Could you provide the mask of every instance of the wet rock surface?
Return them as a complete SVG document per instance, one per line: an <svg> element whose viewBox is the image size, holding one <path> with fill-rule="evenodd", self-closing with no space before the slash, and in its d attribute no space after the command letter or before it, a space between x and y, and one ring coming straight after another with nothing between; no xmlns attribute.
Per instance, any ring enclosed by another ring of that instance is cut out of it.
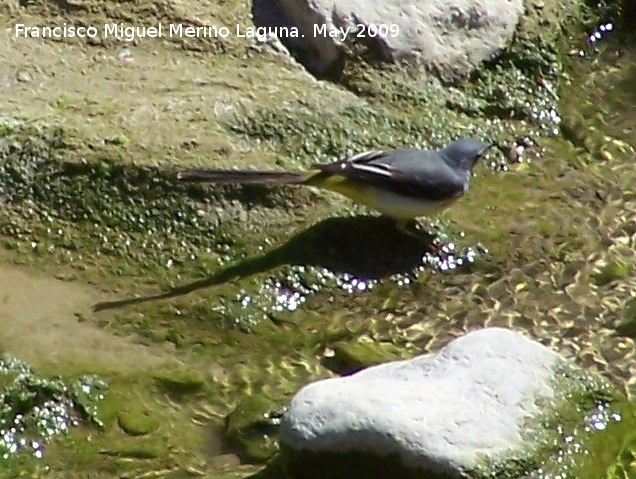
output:
<svg viewBox="0 0 636 479"><path fill-rule="evenodd" d="M438 352L404 361L374 366L348 377L320 381L304 387L292 400L282 422L281 440L290 450L332 454L354 452L396 456L404 466L459 477L465 474L487 475L487 465L531 455L546 435L538 416L557 406L556 398L567 397L571 384L559 378L559 371L566 367L565 360L544 346L510 330L499 328L488 328L465 335L451 342Z"/></svg>
<svg viewBox="0 0 636 479"><path fill-rule="evenodd" d="M9 296L11 330L0 346L15 355L32 347L28 362L54 376L102 372L110 385L103 406L105 431L92 433L79 429L46 447L45 462L15 458L2 466L10 476L34 476L42 466L63 477L85 477L88 470L105 477L244 477L262 468L245 462L265 459L274 448L276 431L260 405L245 398L262 397L273 404L286 403L306 383L381 361L436 351L454 338L486 325L516 328L634 395L634 342L630 302L635 286L633 52L626 43L612 43L620 27L608 29L613 13L581 1L529 1L510 48L480 66L466 82L443 85L433 77L396 68L375 69L351 61L344 66L342 82L315 81L299 64L250 40L236 37L140 39L134 41L15 38L14 23L100 25L109 22L251 25L249 5L233 0L222 2L60 2L36 1L0 4L0 20L8 47L0 50L0 110L12 119L0 121L0 225L5 296ZM476 171L469 194L445 216L429 220L441 240L439 255L432 255L388 228L385 221L339 197L308 190L179 187L170 176L176 168L213 167L300 168L364 150L405 146L439 147L462 135L494 139L501 144ZM597 410L572 434L551 425L561 450L553 455L553 466L536 468L536 478L562 477L564 462L576 479L601 478L622 448L620 471L632 470L627 432L634 429L627 405L614 421L615 405L599 400ZM162 300L92 315L86 303L161 292L195 282L202 288ZM45 278L43 284L14 274L16 264ZM64 286L41 295L38 289L57 277ZM167 359L182 364L173 371L154 371ZM368 349L361 339L384 347Z"/></svg>

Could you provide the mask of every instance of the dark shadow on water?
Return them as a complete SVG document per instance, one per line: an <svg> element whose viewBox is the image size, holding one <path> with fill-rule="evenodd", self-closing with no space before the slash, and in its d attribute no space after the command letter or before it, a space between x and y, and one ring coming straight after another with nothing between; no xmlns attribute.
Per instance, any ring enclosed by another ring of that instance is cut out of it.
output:
<svg viewBox="0 0 636 479"><path fill-rule="evenodd" d="M409 273L421 264L423 254L431 248L430 243L406 234L396 229L392 220L381 217L358 216L345 218L328 218L301 232L282 245L262 255L251 257L217 272L203 279L179 286L158 294L98 303L94 307L94 312L157 300L173 298L206 288L267 271L285 265L297 265L321 267L340 274L346 273L364 279L382 279L397 273Z"/></svg>
<svg viewBox="0 0 636 479"><path fill-rule="evenodd" d="M439 466L432 464L427 469L411 468L402 465L402 460L395 454L379 455L354 451L335 453L314 453L306 451L295 451L289 450L283 446L280 454L268 462L264 469L246 479L349 479L353 478L380 479L392 478L401 479L451 479L458 476L456 471L447 473Z"/></svg>

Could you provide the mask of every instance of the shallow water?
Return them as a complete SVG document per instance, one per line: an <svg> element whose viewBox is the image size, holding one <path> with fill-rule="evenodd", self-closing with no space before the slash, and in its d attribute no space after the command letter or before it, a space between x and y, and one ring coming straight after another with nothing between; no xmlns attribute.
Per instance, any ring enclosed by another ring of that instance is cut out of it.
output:
<svg viewBox="0 0 636 479"><path fill-rule="evenodd" d="M104 412L110 431L73 455L61 445L58 456L82 467L98 457L104 470L187 474L187 470L250 473L249 466L238 466L237 454L249 461L249 445L227 442L224 419L245 397L263 397L277 410L302 384L332 374L334 353L357 341L390 345L396 358L435 350L466 331L487 326L505 326L521 330L593 371L600 372L633 397L636 392L633 328L621 328L626 304L634 295L636 226L635 111L636 51L599 42L600 53L592 48L575 61L560 92L548 91L527 119L545 121L544 134L562 124L563 135L533 137L532 143L511 145L509 155L494 151L478 169L467 196L437 222L446 251L441 260L408 238L398 235L386 222L340 198L309 191L254 188L183 188L175 185L167 168L101 163L64 165L73 149L64 147L64 136L49 138L40 145L19 141L3 146L7 162L2 165L2 232L11 251L5 258L71 281L26 280L11 268L1 278L9 297L5 311L19 317L20 302L36 310L0 344L13 354L24 354L25 343L35 347L28 359L44 369L50 355L73 357L59 368L70 375L97 368L109 378L112 391ZM348 110L341 139L310 114L265 116L268 122L234 126L236 143L245 142L258 153L279 148L284 166L288 157L339 152L344 143L357 147L368 141L414 141L419 126L386 111L389 120L355 124L366 107ZM91 303L156 292L200 281L190 293L119 310L91 314ZM36 298L53 306L49 322L30 295L29 285L47 291ZM266 128L271 138L262 145L258 128ZM553 95L560 96L560 115L554 116ZM160 368L167 357L177 364L166 372ZM293 122L306 115L308 132ZM382 127L378 137L363 130ZM492 131L504 131L507 124L499 122ZM270 434L264 425L255 435ZM456 266L454 251L464 260ZM65 175L54 174L65 166Z"/></svg>

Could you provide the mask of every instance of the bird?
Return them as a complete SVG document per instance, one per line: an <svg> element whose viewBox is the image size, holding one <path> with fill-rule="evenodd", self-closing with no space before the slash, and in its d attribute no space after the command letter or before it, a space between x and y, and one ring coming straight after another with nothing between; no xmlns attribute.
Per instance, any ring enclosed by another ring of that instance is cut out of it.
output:
<svg viewBox="0 0 636 479"><path fill-rule="evenodd" d="M313 164L310 170L300 171L235 169L196 169L177 172L177 180L188 182L203 182L217 184L282 184L312 186L338 193L393 219L398 229L409 234L414 232L408 227L409 222L419 217L428 217L447 209L468 190L473 168L477 161L494 143L481 141L474 138L459 138L441 149L433 150L414 148L404 148L368 151L333 162Z"/></svg>

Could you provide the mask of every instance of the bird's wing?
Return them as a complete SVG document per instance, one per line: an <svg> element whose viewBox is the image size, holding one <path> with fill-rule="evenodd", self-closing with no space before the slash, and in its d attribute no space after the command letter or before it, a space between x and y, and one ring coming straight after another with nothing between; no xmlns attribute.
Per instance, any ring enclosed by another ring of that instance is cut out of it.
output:
<svg viewBox="0 0 636 479"><path fill-rule="evenodd" d="M312 165L323 172L340 175L350 180L366 184L407 196L434 201L440 201L459 196L464 192L464 181L444 160L433 152L424 150L406 149L400 150L371 151L359 154L333 163Z"/></svg>

